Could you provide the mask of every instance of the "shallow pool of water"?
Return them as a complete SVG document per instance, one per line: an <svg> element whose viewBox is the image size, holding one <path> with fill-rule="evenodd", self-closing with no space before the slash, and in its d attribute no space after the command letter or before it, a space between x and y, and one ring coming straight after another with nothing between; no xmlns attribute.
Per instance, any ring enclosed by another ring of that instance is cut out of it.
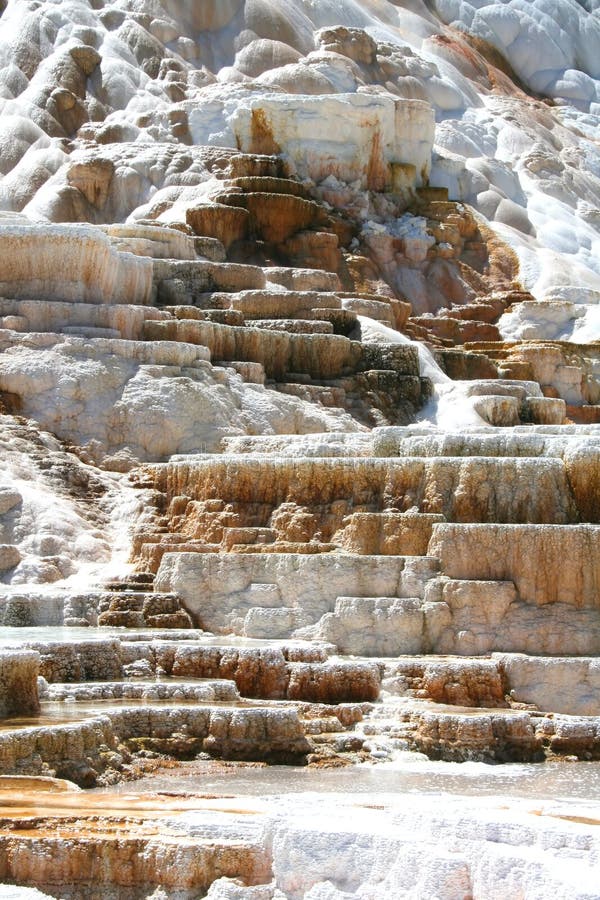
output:
<svg viewBox="0 0 600 900"><path fill-rule="evenodd" d="M117 638L124 641L153 641L158 640L199 641L208 646L265 647L280 647L283 643L287 646L306 646L306 642L293 640L273 640L246 638L235 635L216 635L198 630L180 630L134 629L110 627L94 627L34 626L21 627L1 626L0 631L0 647L14 647L33 642L50 642L73 643L112 639Z"/></svg>
<svg viewBox="0 0 600 900"><path fill-rule="evenodd" d="M328 769L287 766L252 766L212 761L199 761L179 764L174 768L128 784L112 787L106 790L142 793L166 792L224 795L264 796L296 793L435 794L474 797L501 795L511 799L570 800L576 799L600 802L600 763L596 762L487 765L483 763L450 763L429 761L417 754L403 754L401 758L389 763Z"/></svg>

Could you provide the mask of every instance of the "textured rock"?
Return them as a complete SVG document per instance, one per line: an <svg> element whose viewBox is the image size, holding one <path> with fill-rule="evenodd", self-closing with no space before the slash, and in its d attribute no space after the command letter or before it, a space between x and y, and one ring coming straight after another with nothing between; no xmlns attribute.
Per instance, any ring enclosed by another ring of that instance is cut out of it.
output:
<svg viewBox="0 0 600 900"><path fill-rule="evenodd" d="M539 606L559 602L572 605L577 608L597 608L599 567L597 563L599 529L595 526L574 525L567 528L555 525L539 527L528 525L449 525L435 525L429 552L439 556L445 573L453 578L513 581L522 600Z"/></svg>
<svg viewBox="0 0 600 900"><path fill-rule="evenodd" d="M220 241L227 250L236 241L246 238L249 230L249 214L247 210L240 207L214 203L209 205L190 207L186 213L186 222L193 230L195 234L214 238Z"/></svg>
<svg viewBox="0 0 600 900"><path fill-rule="evenodd" d="M156 487L167 495L167 502L174 496L188 496L191 500L228 499L242 515L246 505L262 504L261 517L243 520L245 525L269 525L267 507L273 510L285 503L294 503L301 507L321 509L333 517L326 523L317 522L320 527L339 529L343 518L357 506L366 506L373 510L409 510L415 506L422 513L444 515L448 520L514 522L534 520L558 524L576 521L577 513L570 496L564 467L559 460L532 461L525 459L437 459L421 458L389 460L383 459L309 459L282 460L246 457L242 460L228 459L177 462L150 473ZM534 469L536 484L532 484Z"/></svg>
<svg viewBox="0 0 600 900"><path fill-rule="evenodd" d="M399 695L431 700L437 703L466 707L506 707L505 694L511 681L506 669L496 660L464 659L459 661L434 656L417 658L405 657L403 659L386 662L382 682L383 689Z"/></svg>
<svg viewBox="0 0 600 900"><path fill-rule="evenodd" d="M529 657L522 655L502 655L494 657L510 689L510 694L514 701L533 704L545 711L554 711L578 716L595 715L597 708L597 690L598 668L597 659L583 658L578 659Z"/></svg>
<svg viewBox="0 0 600 900"><path fill-rule="evenodd" d="M186 606L206 628L214 631L242 633L247 616L254 607L278 608L282 606L300 609L296 626L314 624L323 614L334 611L337 596L347 596L350 590L355 597L368 590L371 596L377 589L380 596L416 597L422 595L426 581L436 570L435 564L426 557L406 560L402 558L320 554L307 556L282 553L274 554L239 554L228 556L209 553L168 553L164 556L156 581L157 588L177 590L183 598Z"/></svg>
<svg viewBox="0 0 600 900"><path fill-rule="evenodd" d="M53 299L101 303L121 302L146 304L150 297L152 277L151 261L113 250L107 237L97 230L81 227L52 225L41 227L25 222L8 220L2 227L0 238L1 257L0 270L0 294L8 297Z"/></svg>
<svg viewBox="0 0 600 900"><path fill-rule="evenodd" d="M108 455L116 467L129 468L135 458L165 458L175 453L217 448L220 438L233 433L246 433L247 414L252 421L262 421L264 430L287 433L299 430L320 431L333 414L310 407L295 398L282 398L254 385L246 387L235 373L213 368L208 362L208 347L168 341L140 343L96 337L93 344L80 337L48 335L27 336L2 334L0 345L12 349L1 358L0 389L20 397L21 411L60 437L86 447L88 458L98 462ZM240 347L259 348L264 359L275 341L291 354L296 347L307 365L317 366L318 354L310 348L293 342L296 336L270 335L258 330L242 334L240 328ZM232 328L221 331L211 323L202 323L204 340L213 342L215 353L239 359ZM333 355L330 364L334 369L357 355L352 344L341 337L342 356ZM71 414L72 395L77 395L79 416ZM362 427L340 412L351 431ZM69 378L64 378L65 360L69 360ZM316 334L316 342L330 339ZM273 365L282 365L275 357Z"/></svg>
<svg viewBox="0 0 600 900"><path fill-rule="evenodd" d="M391 185L391 163L402 163L414 166L416 184L421 184L428 177L433 136L433 119L431 107L419 101L398 102L391 97L355 93L323 98L310 96L281 98L273 96L252 100L247 108L239 108L231 124L240 148L249 153L283 152L297 175L320 181L332 175L347 183L360 180L363 186L377 190Z"/></svg>
<svg viewBox="0 0 600 900"><path fill-rule="evenodd" d="M2 544L0 547L0 573L3 573L16 567L22 559L21 554L18 548L13 545Z"/></svg>
<svg viewBox="0 0 600 900"><path fill-rule="evenodd" d="M40 660L37 653L19 650L13 651L2 650L0 657L0 714L4 717L34 715L39 712L38 686L37 682Z"/></svg>

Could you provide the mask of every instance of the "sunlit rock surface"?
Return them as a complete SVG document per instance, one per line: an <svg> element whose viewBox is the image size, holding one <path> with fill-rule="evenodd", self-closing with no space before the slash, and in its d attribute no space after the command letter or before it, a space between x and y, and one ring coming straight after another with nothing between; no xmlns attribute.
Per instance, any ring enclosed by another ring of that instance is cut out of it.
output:
<svg viewBox="0 0 600 900"><path fill-rule="evenodd" d="M0 882L0 896L159 900L347 900L351 898L596 897L599 874L595 796L600 745L600 491L599 30L597 3L346 0L117 0L0 0ZM482 763L544 782L534 802L503 773L491 788ZM392 779L403 766L421 766L420 796ZM139 779L149 797L88 793ZM450 798L450 781L460 769L462 788L470 777L481 799ZM169 787L188 765L195 774L178 797ZM560 787L551 782L555 760L563 761Z"/></svg>

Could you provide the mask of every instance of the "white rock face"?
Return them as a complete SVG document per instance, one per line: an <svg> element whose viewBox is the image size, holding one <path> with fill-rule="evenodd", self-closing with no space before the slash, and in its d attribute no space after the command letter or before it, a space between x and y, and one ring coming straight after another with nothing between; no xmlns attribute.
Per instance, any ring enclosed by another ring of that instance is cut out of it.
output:
<svg viewBox="0 0 600 900"><path fill-rule="evenodd" d="M318 182L332 176L344 182L359 182L361 187L373 189L392 188L390 162L415 167L415 183L420 185L429 178L431 148L433 143L434 121L432 108L426 102L398 100L389 96L364 93L349 93L326 97L320 96L269 97L252 99L247 107L240 105L231 119L231 126L240 149L253 153L257 143L257 120L290 162L298 177Z"/></svg>
<svg viewBox="0 0 600 900"><path fill-rule="evenodd" d="M273 394L262 386L243 382L233 369L214 368L208 361L210 355L207 347L166 341L142 343L103 338L87 339L53 334L33 335L0 332L0 345L5 350L0 361L0 389L23 397L23 412L63 440L72 441L83 447L90 461L99 462L105 459L113 468L128 468L137 460L161 460L175 453L213 452L225 436L247 433L248 429L274 434L334 430L336 426L359 431L361 426L342 411L315 407L297 398Z"/></svg>
<svg viewBox="0 0 600 900"><path fill-rule="evenodd" d="M312 625L337 607L337 597L362 596L367 588L382 597L422 598L426 582L436 571L435 561L424 558L404 559L396 557L338 555L333 562L327 555L259 554L226 556L214 554L166 554L163 558L156 583L159 590L176 590L202 622L205 629L225 633L231 632L256 636L250 632L258 608L265 614L285 610L289 613L285 636L305 636L300 628ZM410 621L410 605L398 602L393 612L400 614L406 607L406 618ZM330 640L324 633L310 633L314 638ZM415 614L420 624L421 614L416 603ZM362 627L359 619L355 628Z"/></svg>
<svg viewBox="0 0 600 900"><path fill-rule="evenodd" d="M517 655L494 656L499 659L509 681L511 690L521 702L532 703L543 709L553 708L560 712L568 712L575 715L593 715L597 707L596 701L600 671L597 658L568 659L557 657L552 659Z"/></svg>
<svg viewBox="0 0 600 900"><path fill-rule="evenodd" d="M53 436L29 428L7 416L1 416L0 457L2 461L2 474L0 478L0 541L11 548L10 566L0 573L0 583L33 586L80 578L83 582L114 559L115 569L123 565L126 555L127 517L136 518L142 508L141 497L131 497L121 476L98 473L64 450ZM89 496L102 497L93 510L89 503ZM42 608L50 602L41 592L38 602ZM113 524L107 524L112 516Z"/></svg>
<svg viewBox="0 0 600 900"><path fill-rule="evenodd" d="M501 51L525 83L533 90L561 100L566 105L597 114L600 100L600 66L592 48L600 39L600 27L593 2L590 6L575 0L567 0L558 7L547 0L515 0L499 2L455 2L451 0L436 0L434 7L445 20L456 27L465 28Z"/></svg>

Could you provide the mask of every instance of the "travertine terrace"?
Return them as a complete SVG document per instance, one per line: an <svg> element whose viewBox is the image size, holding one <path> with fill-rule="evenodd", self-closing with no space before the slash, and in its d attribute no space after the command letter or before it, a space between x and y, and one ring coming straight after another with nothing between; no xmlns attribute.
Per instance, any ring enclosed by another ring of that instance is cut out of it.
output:
<svg viewBox="0 0 600 900"><path fill-rule="evenodd" d="M548 810L534 803L434 800L385 793L378 780L400 759L458 764L580 764L600 761L600 115L599 24L596 0L466 2L281 0L0 0L0 880L29 896L98 900L299 900L599 897L598 809L590 802ZM238 773L280 772L281 765L326 779L332 773L372 773L375 803L357 800L347 780L333 805L320 795L233 797ZM152 778L184 771L199 773L197 789L181 794L152 792ZM232 772L229 797L206 794L203 778Z"/></svg>

